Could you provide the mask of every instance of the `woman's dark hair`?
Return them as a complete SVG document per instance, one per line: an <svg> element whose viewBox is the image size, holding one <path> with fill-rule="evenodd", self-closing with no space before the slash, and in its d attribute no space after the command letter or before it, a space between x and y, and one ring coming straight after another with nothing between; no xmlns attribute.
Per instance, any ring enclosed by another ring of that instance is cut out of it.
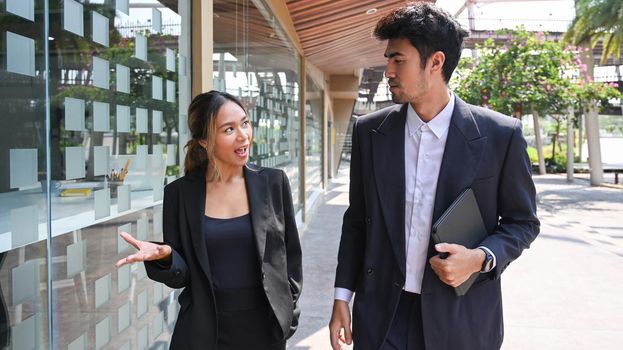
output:
<svg viewBox="0 0 623 350"><path fill-rule="evenodd" d="M215 142L214 135L216 127L216 118L221 107L228 102L232 102L238 105L246 112L241 102L233 95L223 92L213 90L198 95L193 98L188 109L188 125L191 137L191 139L185 144L186 154L184 163L185 175L196 169L200 169L207 170L208 164L213 162L214 148ZM206 140L206 147L202 146L200 141ZM218 176L218 169L216 169L216 176Z"/></svg>
<svg viewBox="0 0 623 350"><path fill-rule="evenodd" d="M443 74L446 84L450 79L451 75L458 64L463 46L463 39L469 34L461 26L452 15L430 3L420 2L406 5L391 12L379 20L374 31L374 35L381 40L405 38L417 49L421 59L421 67L425 68L427 60L434 52L439 51L443 52L445 56L445 62L443 66Z"/></svg>

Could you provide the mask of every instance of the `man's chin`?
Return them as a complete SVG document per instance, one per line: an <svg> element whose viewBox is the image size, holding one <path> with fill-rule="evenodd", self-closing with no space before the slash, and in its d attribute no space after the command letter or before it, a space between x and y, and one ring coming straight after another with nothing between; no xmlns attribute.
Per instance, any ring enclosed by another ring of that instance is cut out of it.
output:
<svg viewBox="0 0 623 350"><path fill-rule="evenodd" d="M392 101L397 104L402 104L407 102L403 97L398 95L392 94Z"/></svg>

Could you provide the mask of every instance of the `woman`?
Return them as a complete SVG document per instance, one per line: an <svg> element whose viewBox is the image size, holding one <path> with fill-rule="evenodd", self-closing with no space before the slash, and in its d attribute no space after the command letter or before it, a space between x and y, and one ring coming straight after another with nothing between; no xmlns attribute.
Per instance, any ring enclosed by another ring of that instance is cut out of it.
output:
<svg viewBox="0 0 623 350"><path fill-rule="evenodd" d="M302 285L301 252L288 179L283 171L247 165L249 150L252 144L252 128L242 104L232 95L215 90L195 96L189 107L189 128L193 138L186 144L185 176L165 186L163 213L164 244L136 240L126 232L120 234L139 251L117 262L117 266L144 261L148 276L173 288L184 288L179 296L180 310L171 341L170 349L285 349L285 341L297 329L299 312L298 303Z"/></svg>

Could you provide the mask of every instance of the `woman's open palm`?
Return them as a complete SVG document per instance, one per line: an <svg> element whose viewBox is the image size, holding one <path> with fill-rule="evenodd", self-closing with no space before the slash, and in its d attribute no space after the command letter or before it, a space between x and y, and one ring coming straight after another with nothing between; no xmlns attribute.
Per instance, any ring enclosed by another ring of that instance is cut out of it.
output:
<svg viewBox="0 0 623 350"><path fill-rule="evenodd" d="M167 245L162 245L146 241L137 240L128 233L126 232L121 232L120 234L123 239L138 250L136 253L130 255L125 258L121 259L116 263L116 268L126 264L138 262L151 261L165 259L171 256L171 247Z"/></svg>

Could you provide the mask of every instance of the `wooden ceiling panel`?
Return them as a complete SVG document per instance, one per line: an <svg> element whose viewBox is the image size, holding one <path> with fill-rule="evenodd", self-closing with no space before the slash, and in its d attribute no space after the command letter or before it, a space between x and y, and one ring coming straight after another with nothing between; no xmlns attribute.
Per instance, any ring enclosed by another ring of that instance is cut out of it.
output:
<svg viewBox="0 0 623 350"><path fill-rule="evenodd" d="M287 0L286 2L305 55L315 66L330 74L350 74L357 69L375 66L384 65L385 61L383 54L385 44L377 40L372 33L377 21L392 10L411 1L407 0ZM367 10L376 9L374 13L368 15Z"/></svg>

